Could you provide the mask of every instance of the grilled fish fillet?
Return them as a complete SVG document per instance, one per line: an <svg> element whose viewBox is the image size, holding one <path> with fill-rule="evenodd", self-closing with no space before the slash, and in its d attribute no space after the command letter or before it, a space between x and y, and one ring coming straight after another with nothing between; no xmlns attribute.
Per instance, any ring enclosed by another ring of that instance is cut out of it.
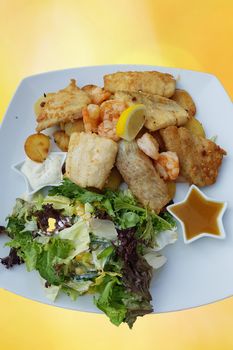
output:
<svg viewBox="0 0 233 350"><path fill-rule="evenodd" d="M103 188L106 181L114 164L118 148L117 143L109 139L100 136L96 134L86 133L83 132L79 133L71 133L66 163L66 176L75 183L82 187L94 187L99 189Z"/></svg>
<svg viewBox="0 0 233 350"><path fill-rule="evenodd" d="M169 74L162 73L155 71L146 71L142 72L132 71L127 72L118 72L110 74L104 76L104 89L113 93L117 91L128 91L133 92L142 91L147 93L156 94L161 96L170 97L174 94L175 90L176 82L173 76Z"/></svg>
<svg viewBox="0 0 233 350"><path fill-rule="evenodd" d="M178 128L174 126L171 126L165 129L159 131L165 144L166 149L177 153L180 164L180 175L186 178L187 181L200 187L210 185L216 182L216 181L223 156L227 153L213 142L200 136L197 136L193 134L187 129L183 127Z"/></svg>
<svg viewBox="0 0 233 350"><path fill-rule="evenodd" d="M87 104L91 103L91 100L87 93L78 88L74 79L72 79L68 87L55 93L48 93L44 99L41 104L41 108L40 113L37 118L38 124L36 130L39 132L47 128L60 123L61 122L67 122L72 121L83 117L81 112L83 107L87 106Z"/></svg>
<svg viewBox="0 0 233 350"><path fill-rule="evenodd" d="M166 183L161 179L154 166L152 162L138 147L136 141L128 142L122 140L119 144L119 148L116 163L116 165L124 180L127 184L132 192L138 200L143 206L148 207L158 213L170 200Z"/></svg>
<svg viewBox="0 0 233 350"><path fill-rule="evenodd" d="M184 108L179 105L174 101L167 98L156 95L140 92L127 92L119 91L114 94L114 99L125 101L128 105L140 103L144 104L146 108L146 120L145 125L149 130L154 131L173 125L179 126L183 125L187 122L190 117L188 113Z"/></svg>

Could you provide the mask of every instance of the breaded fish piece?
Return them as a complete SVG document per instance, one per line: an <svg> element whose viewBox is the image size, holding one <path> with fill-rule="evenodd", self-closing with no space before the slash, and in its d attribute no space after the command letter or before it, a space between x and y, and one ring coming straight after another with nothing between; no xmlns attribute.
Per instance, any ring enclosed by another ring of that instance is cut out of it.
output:
<svg viewBox="0 0 233 350"><path fill-rule="evenodd" d="M173 125L179 126L183 125L187 122L190 117L188 113L184 108L179 105L174 101L167 98L156 95L140 92L127 92L119 91L115 93L114 98L117 100L121 100L127 103L128 105L140 103L144 104L146 108L146 120L145 125L149 130L154 131Z"/></svg>
<svg viewBox="0 0 233 350"><path fill-rule="evenodd" d="M66 163L66 176L75 183L82 187L94 187L99 189L103 188L106 181L114 164L118 148L117 143L109 139L100 136L96 134L82 132L80 133L71 133L70 140Z"/></svg>
<svg viewBox="0 0 233 350"><path fill-rule="evenodd" d="M123 91L136 92L140 91L148 93L155 94L166 97L170 97L174 94L175 90L176 82L173 76L169 74L162 73L155 71L142 71L144 72L136 71L130 71L126 72L118 72L110 74L104 76L104 89L113 93L117 91Z"/></svg>
<svg viewBox="0 0 233 350"><path fill-rule="evenodd" d="M213 184L217 178L219 169L221 165L223 157L227 153L213 142L200 136L194 135L187 129L183 127L178 128L174 126L171 126L165 129L159 131L165 144L167 150L170 151L176 152L178 156L180 164L180 175L186 178L188 182L201 187Z"/></svg>
<svg viewBox="0 0 233 350"><path fill-rule="evenodd" d="M48 93L40 105L41 107L40 113L37 118L38 125L37 126L36 131L39 132L47 128L60 123L61 122L67 122L72 121L76 119L82 118L82 108L87 106L87 104L91 103L91 100L87 93L78 88L74 79L71 79L70 84L66 88L59 91L55 93Z"/></svg>
<svg viewBox="0 0 233 350"><path fill-rule="evenodd" d="M171 198L169 197L167 184L161 179L154 166L151 160L140 150L135 141L129 142L121 140L119 144L119 149L116 162L116 165L124 180L127 184L132 192L138 200L143 206L148 207L153 210L157 213L169 202Z"/></svg>

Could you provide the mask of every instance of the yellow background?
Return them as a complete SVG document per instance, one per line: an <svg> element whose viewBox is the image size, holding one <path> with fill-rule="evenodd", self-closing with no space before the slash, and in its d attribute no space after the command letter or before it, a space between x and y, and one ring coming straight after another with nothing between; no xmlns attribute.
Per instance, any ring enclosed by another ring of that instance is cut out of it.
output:
<svg viewBox="0 0 233 350"><path fill-rule="evenodd" d="M139 63L180 67L209 72L218 76L233 99L233 1L198 0L194 1L184 0L143 0L92 1L66 0L0 0L0 119L3 115L17 85L23 77L43 71L88 65L119 63ZM204 307L176 313L148 316L138 320L132 332L125 326L117 328L110 324L106 317L55 308L29 301L0 289L0 349L36 350L41 349L123 349L166 349L170 350L233 349L232 325L233 321L233 298Z"/></svg>

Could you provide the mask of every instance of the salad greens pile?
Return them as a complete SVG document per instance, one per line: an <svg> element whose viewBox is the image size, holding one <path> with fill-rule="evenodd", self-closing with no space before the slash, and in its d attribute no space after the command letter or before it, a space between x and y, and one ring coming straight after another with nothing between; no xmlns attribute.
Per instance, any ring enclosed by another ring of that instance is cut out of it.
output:
<svg viewBox="0 0 233 350"><path fill-rule="evenodd" d="M152 297L149 290L153 269L159 268L167 259L157 252L168 244L176 241L175 222L166 210L162 214L158 215L139 205L129 190L113 191L107 190L103 193L99 193L79 187L68 179L64 179L63 183L57 187L53 187L45 197L41 194L33 197L29 202L18 198L12 213L8 218L6 232L11 239L6 245L10 247L10 255L0 260L8 268L24 262L28 271L37 270L42 279L47 297L53 300L62 292L67 294L74 300L85 293L94 294L94 304L107 315L113 324L118 325L125 321L131 328L138 316L142 316L153 311L151 303Z"/></svg>

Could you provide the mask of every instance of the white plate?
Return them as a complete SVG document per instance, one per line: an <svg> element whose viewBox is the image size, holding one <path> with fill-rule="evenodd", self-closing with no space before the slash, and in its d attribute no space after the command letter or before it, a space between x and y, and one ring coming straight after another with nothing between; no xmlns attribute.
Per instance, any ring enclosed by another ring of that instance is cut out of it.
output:
<svg viewBox="0 0 233 350"><path fill-rule="evenodd" d="M164 253L168 258L167 264L154 276L151 287L153 297L154 311L161 312L180 310L205 304L233 295L233 275L232 271L233 261L233 188L232 184L233 164L233 139L232 135L233 123L233 109L230 99L219 81L213 75L186 70L162 67L124 65L85 67L45 73L29 77L22 81L15 94L8 109L0 130L0 158L1 162L0 183L0 225L4 225L4 219L11 212L16 197L25 192L24 179L11 170L11 166L24 158L23 146L26 137L35 131L35 118L33 110L34 103L43 93L55 91L67 86L70 78L76 78L79 86L87 84L103 84L102 78L104 74L122 70L156 70L173 74L178 79L177 86L185 89L192 95L197 107L197 118L204 124L208 138L218 134L217 142L229 153L223 162L217 184L203 189L205 194L220 201L227 201L228 207L223 219L226 232L226 239L221 241L209 238L203 238L188 245L184 244L180 228L179 238L177 243L166 248ZM0 287L29 298L45 303L50 303L44 295L37 272L28 273L23 265L7 270L0 264ZM92 302L92 296L80 297L75 303L64 295L59 298L55 305L67 308L88 311L98 311ZM175 200L183 199L187 190L187 185L179 184ZM0 236L0 257L6 255L8 251L3 245L6 239Z"/></svg>

